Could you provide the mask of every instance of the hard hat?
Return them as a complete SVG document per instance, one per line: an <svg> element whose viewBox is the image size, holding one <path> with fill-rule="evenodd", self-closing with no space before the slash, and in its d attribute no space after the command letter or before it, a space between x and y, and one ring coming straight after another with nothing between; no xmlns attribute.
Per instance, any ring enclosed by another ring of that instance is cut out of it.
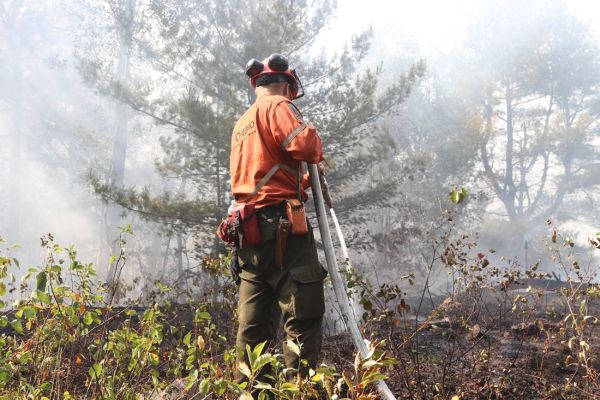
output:
<svg viewBox="0 0 600 400"><path fill-rule="evenodd" d="M278 53L274 53L261 62L254 58L249 61L246 66L246 74L250 79L251 85L255 88L264 84L275 82L289 82L291 94L292 99L300 98L305 94L300 80L295 70L289 67L288 59ZM281 76L282 80L276 78ZM302 92L298 94L300 88Z"/></svg>

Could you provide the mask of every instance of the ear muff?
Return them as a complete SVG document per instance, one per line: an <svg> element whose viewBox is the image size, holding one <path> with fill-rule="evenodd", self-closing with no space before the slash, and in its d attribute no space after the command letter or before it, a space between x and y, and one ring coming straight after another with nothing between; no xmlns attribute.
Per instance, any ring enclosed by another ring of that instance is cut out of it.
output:
<svg viewBox="0 0 600 400"><path fill-rule="evenodd" d="M246 65L246 70L245 72L248 77L251 78L263 71L264 67L264 64L258 60L254 58L250 60L249 60L247 64Z"/></svg>
<svg viewBox="0 0 600 400"><path fill-rule="evenodd" d="M268 67L272 70L281 72L286 71L289 69L289 64L287 59L280 54L276 53L269 55L269 57L267 63Z"/></svg>

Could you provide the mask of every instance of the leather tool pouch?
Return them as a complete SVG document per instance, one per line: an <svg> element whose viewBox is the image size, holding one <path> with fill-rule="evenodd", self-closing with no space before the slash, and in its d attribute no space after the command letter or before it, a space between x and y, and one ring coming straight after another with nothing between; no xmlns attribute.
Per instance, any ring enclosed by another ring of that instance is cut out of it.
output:
<svg viewBox="0 0 600 400"><path fill-rule="evenodd" d="M290 199L286 201L286 206L285 204L287 218L291 225L291 234L296 235L306 234L308 230L307 222L304 205L299 199Z"/></svg>
<svg viewBox="0 0 600 400"><path fill-rule="evenodd" d="M217 234L220 238L231 246L240 247L247 245L255 246L261 243L261 236L254 202L236 206L229 215L222 220L217 230Z"/></svg>
<svg viewBox="0 0 600 400"><path fill-rule="evenodd" d="M277 266L281 269L283 267L287 238L289 234L291 229L291 222L282 218L279 221L278 227L276 235L275 246L275 259Z"/></svg>

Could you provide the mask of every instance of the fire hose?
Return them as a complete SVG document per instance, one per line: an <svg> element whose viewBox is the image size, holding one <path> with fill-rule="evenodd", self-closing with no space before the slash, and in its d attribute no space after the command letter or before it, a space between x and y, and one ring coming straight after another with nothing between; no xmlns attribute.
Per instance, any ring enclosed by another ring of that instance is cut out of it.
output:
<svg viewBox="0 0 600 400"><path fill-rule="evenodd" d="M355 345L363 359L367 357L369 351L360 331L354 314L350 306L350 300L347 295L345 283L339 271L327 218L323 193L320 182L318 168L316 164L309 164L309 171L311 182L312 190L321 238L325 252L327 268L329 273L337 302L340 308L342 317ZM388 400L397 400L386 384L382 379L375 382L377 389L382 398ZM341 229L338 229L339 224L336 224L336 230L340 240L343 245L344 256L348 261L348 255ZM330 208L333 219L337 222L333 208Z"/></svg>

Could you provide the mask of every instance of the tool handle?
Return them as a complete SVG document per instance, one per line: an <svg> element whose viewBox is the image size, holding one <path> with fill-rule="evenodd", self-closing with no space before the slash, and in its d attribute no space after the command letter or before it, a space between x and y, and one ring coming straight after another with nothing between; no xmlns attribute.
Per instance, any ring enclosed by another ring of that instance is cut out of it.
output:
<svg viewBox="0 0 600 400"><path fill-rule="evenodd" d="M329 275L331 279L336 299L340 308L342 317L357 349L363 359L367 357L368 349L364 339L361 334L356 320L353 313L350 308L350 301L347 295L346 286L340 273L338 267L326 213L323 195L321 188L318 168L316 164L309 164L309 171L315 208L317 212L318 222L321 238L325 252L326 259ZM376 386L383 399L388 400L397 400L391 391L383 380L376 381Z"/></svg>

